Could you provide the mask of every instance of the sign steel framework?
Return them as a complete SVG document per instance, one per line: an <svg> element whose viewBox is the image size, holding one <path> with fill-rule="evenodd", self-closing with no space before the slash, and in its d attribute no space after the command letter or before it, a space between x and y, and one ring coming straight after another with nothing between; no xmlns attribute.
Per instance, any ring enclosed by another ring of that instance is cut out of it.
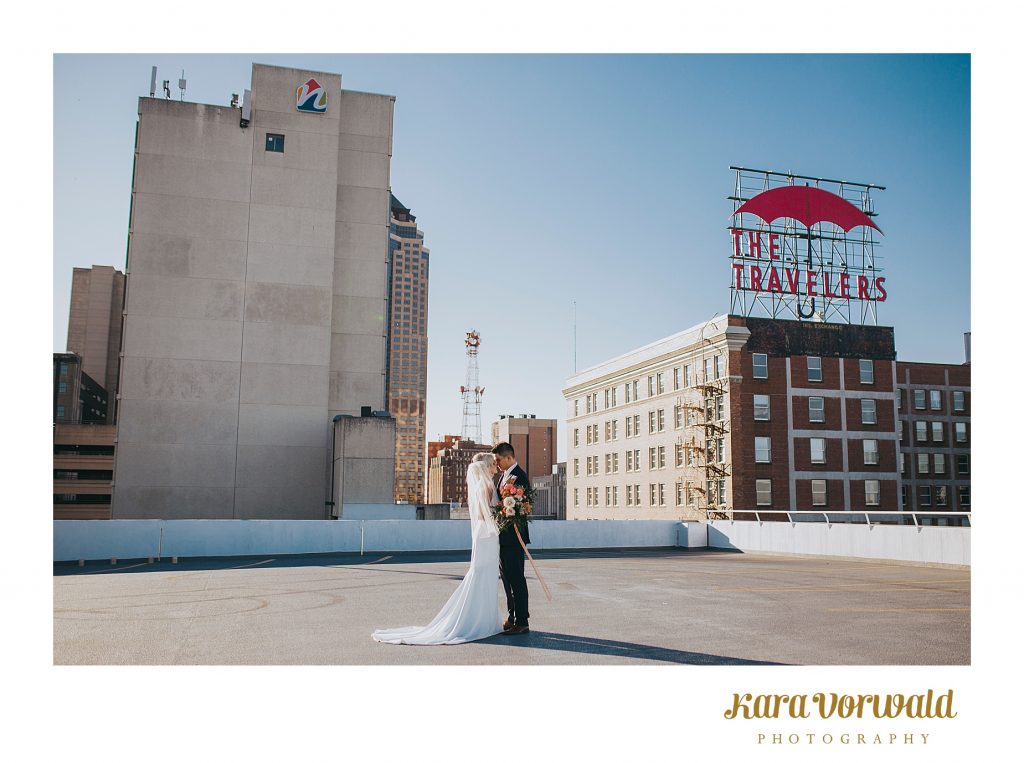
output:
<svg viewBox="0 0 1024 763"><path fill-rule="evenodd" d="M887 298L878 240L872 191L886 190L883 186L732 166L734 172L733 211L729 227L732 271L730 310L733 314L837 323L878 325L878 304ZM786 186L808 190L764 195Z"/></svg>

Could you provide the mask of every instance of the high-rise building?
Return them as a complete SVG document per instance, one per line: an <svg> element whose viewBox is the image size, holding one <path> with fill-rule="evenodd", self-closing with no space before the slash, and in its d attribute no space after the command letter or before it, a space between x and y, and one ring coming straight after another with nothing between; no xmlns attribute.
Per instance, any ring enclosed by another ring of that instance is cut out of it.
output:
<svg viewBox="0 0 1024 763"><path fill-rule="evenodd" d="M557 419L538 419L534 414L502 415L491 426L492 443L509 442L514 449L517 461L526 472L531 482L538 477L551 475L556 462L557 430Z"/></svg>
<svg viewBox="0 0 1024 763"><path fill-rule="evenodd" d="M389 273L388 277L389 305L387 356L387 406L396 423L395 470L395 500L419 503L424 500L427 465L425 450L427 364L427 300L429 277L429 251L423 244L423 234L410 210L391 194L390 200Z"/></svg>
<svg viewBox="0 0 1024 763"><path fill-rule="evenodd" d="M470 440L465 440L460 437L453 437L450 445L443 447L431 458L428 475L428 504L455 503L467 506L467 492L466 479L469 465L477 453L490 453L492 446L475 443Z"/></svg>
<svg viewBox="0 0 1024 763"><path fill-rule="evenodd" d="M942 495L947 509L969 507L969 367L897 363L894 332L890 327L750 318L722 316L575 374L563 390L568 407L567 518L686 518L706 516L747 517L751 511L872 511L927 510L921 499ZM917 487L916 498L901 503L901 496ZM785 519L785 515L762 514L762 519Z"/></svg>
<svg viewBox="0 0 1024 763"><path fill-rule="evenodd" d="M54 396L53 423L74 423L103 424L108 423L108 407L109 397L107 391L83 370L83 359L75 353L53 353L54 371L53 392Z"/></svg>
<svg viewBox="0 0 1024 763"><path fill-rule="evenodd" d="M123 350L112 514L116 518L238 518L321 519L330 515L331 495L350 497L342 488L331 493L335 417L385 408L385 364L393 97L341 89L341 75L254 64L251 87L238 108L145 97L139 99L130 222ZM393 472L381 481L380 503L393 503ZM376 503L363 484L359 503ZM345 444L358 452L358 431Z"/></svg>
<svg viewBox="0 0 1024 763"><path fill-rule="evenodd" d="M112 423L116 420L116 401L122 332L122 313L124 305L125 274L110 266L94 266L90 268L73 268L73 274L66 350L81 357L81 370L104 389L108 397L108 410L104 411L105 419Z"/></svg>

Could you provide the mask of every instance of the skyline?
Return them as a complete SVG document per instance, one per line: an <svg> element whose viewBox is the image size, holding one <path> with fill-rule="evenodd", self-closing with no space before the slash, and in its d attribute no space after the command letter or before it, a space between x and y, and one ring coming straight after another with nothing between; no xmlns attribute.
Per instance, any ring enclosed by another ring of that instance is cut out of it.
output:
<svg viewBox="0 0 1024 763"><path fill-rule="evenodd" d="M565 460L565 414L561 388L573 371L572 302L577 301L579 371L728 311L731 164L886 185L875 197L890 299L879 310L879 324L895 326L899 360L963 363L963 332L970 331L970 59L964 55L572 55L106 56L57 55L55 61L54 188L54 351L64 350L72 268L106 263L124 270L137 96L148 95L150 65L159 66L158 80L187 78L185 100L223 105L246 85L252 62L339 72L345 88L396 95L391 190L416 216L432 255L428 320L427 438L460 433L465 331L479 330L484 423L508 413L559 419L559 458ZM813 92L823 103L799 104L798 92ZM759 92L749 81L753 71L772 88ZM963 286L947 294L950 281Z"/></svg>

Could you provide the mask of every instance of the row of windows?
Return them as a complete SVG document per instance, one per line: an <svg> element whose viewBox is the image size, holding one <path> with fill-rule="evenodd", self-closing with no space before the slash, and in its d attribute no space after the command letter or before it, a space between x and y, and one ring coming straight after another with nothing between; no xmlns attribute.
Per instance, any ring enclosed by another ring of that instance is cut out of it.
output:
<svg viewBox="0 0 1024 763"><path fill-rule="evenodd" d="M915 421L914 426L914 436L915 442L922 443L946 443L946 437L945 422L937 421ZM953 422L954 442L959 443L968 443L968 430L966 422ZM904 423L901 419L898 423L898 433L900 441L904 441Z"/></svg>
<svg viewBox="0 0 1024 763"><path fill-rule="evenodd" d="M947 455L942 453L918 453L914 459L916 463L916 474L919 476L932 474L937 475L947 475ZM956 474L960 476L966 476L970 474L970 454L958 454L955 461L956 467ZM905 476L909 474L908 467L912 454L901 453L900 473Z"/></svg>
<svg viewBox="0 0 1024 763"><path fill-rule="evenodd" d="M913 389L914 410L926 410L939 411L943 410L941 390L931 390ZM951 392L952 412L962 412L966 411L965 400L965 392L961 390L955 390ZM898 389L897 394L897 402L898 408L903 408L903 389Z"/></svg>
<svg viewBox="0 0 1024 763"><path fill-rule="evenodd" d="M705 413L705 421L723 421L725 416L725 396L707 397ZM647 433L652 434L666 431L665 409L648 411L647 424ZM625 437L630 438L642 435L640 413L625 417ZM604 421L604 442L618 440L618 419ZM585 426L585 441L588 446L600 442L600 423ZM679 429L683 427L684 406L676 405L674 409L674 428ZM693 427L697 424L697 409L687 409L686 424ZM580 445L579 429L574 427L573 434L574 448Z"/></svg>
<svg viewBox="0 0 1024 763"><path fill-rule="evenodd" d="M674 463L677 468L698 465L698 451L702 449L707 463L724 463L726 454L725 437L710 438L702 448L692 447L678 443L674 447ZM603 469L600 455L587 456L584 460L585 476L594 476L602 474L615 474L619 472L619 452L604 454ZM663 469L667 467L666 446L657 446L648 448L648 470ZM638 472L643 470L640 449L625 450L625 473ZM573 458L573 477L579 477L581 472L580 458Z"/></svg>
<svg viewBox="0 0 1024 763"><path fill-rule="evenodd" d="M949 487L944 485L918 485L916 493L916 505L912 508L909 504L910 486L904 485L901 491L901 504L903 508L909 509L914 508L945 507L951 507L950 500L952 494ZM964 509L970 509L970 485L958 485L956 487L957 507Z"/></svg>
<svg viewBox="0 0 1024 763"><path fill-rule="evenodd" d="M712 480L707 482L707 489L702 491L689 483L675 483L675 503L677 507L695 505L698 493L703 492L710 497L711 504L724 505L726 501L725 494L726 480ZM646 496L640 484L629 484L625 486L624 497L626 507L638 507L645 505L652 507L666 507L666 483L649 483ZM603 491L598 487L589 487L584 489L585 505L589 507L619 507L619 486L606 486ZM580 506L581 495L580 488L573 488L573 506Z"/></svg>
<svg viewBox="0 0 1024 763"><path fill-rule="evenodd" d="M695 368L701 368L692 364L686 364L672 369L672 389L676 391L694 386L695 381ZM717 354L712 357L705 358L703 362L703 380L721 379L726 376L725 355ZM647 397L651 398L666 393L666 372L658 372L647 377ZM625 404L640 401L641 379L638 378L624 383L623 387ZM599 393L595 392L582 397L584 412L588 414L599 411ZM618 406L618 385L603 390L604 410ZM577 398L574 402L574 416L579 416L581 409L581 399Z"/></svg>
<svg viewBox="0 0 1024 763"><path fill-rule="evenodd" d="M821 357L810 356L806 358L806 377L808 382L821 383L823 378ZM764 353L752 353L753 359L753 379L768 379L768 355ZM869 359L859 359L859 380L861 384L874 384L875 380L874 369L874 361Z"/></svg>
<svg viewBox="0 0 1024 763"><path fill-rule="evenodd" d="M773 505L772 490L772 479L756 479L755 484L757 506L769 507ZM828 506L828 499L827 480L821 479L810 479L811 486L812 506ZM866 506L880 506L880 480L863 480Z"/></svg>

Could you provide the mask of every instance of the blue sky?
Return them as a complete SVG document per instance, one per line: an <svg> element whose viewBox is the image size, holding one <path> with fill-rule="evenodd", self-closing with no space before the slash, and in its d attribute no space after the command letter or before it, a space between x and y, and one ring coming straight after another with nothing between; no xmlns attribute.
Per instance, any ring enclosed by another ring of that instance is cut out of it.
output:
<svg viewBox="0 0 1024 763"><path fill-rule="evenodd" d="M54 62L54 351L64 351L72 267L104 264L124 269L137 97L148 94L150 66L175 85L184 68L187 100L227 105L231 94L248 86L253 61L342 73L344 88L397 95L391 183L395 195L416 214L431 252L427 437L460 432L465 331L475 327L482 335L480 358L484 426L502 412L564 418L561 388L572 371L572 301L577 301L578 368L582 369L729 310L728 222L733 164L885 185L874 199L882 230L889 301L880 306L879 323L895 326L898 355L905 360L962 363L964 331L970 331L970 58L964 55L151 55L56 55ZM559 456L565 456L562 426Z"/></svg>

